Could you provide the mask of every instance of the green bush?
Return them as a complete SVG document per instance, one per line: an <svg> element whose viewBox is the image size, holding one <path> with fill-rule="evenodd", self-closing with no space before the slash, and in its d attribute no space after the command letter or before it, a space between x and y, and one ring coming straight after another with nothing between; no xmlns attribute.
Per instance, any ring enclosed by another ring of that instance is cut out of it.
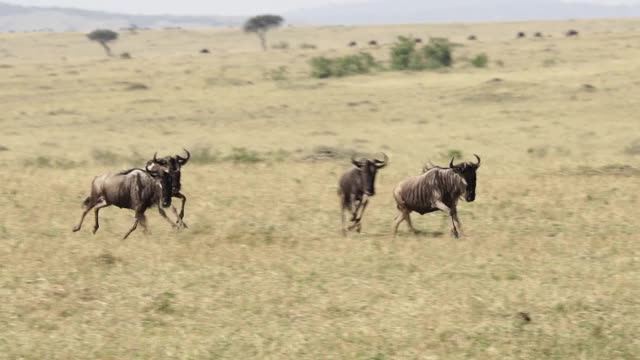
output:
<svg viewBox="0 0 640 360"><path fill-rule="evenodd" d="M484 53L480 54L479 54L471 60L471 64L476 67L478 68L482 68L487 67L489 60L488 56Z"/></svg>
<svg viewBox="0 0 640 360"><path fill-rule="evenodd" d="M431 38L428 44L423 47L422 51L424 58L426 68L430 69L444 67L450 67L453 63L453 50L455 45L448 41L448 39L442 38Z"/></svg>
<svg viewBox="0 0 640 360"><path fill-rule="evenodd" d="M350 55L336 58L316 57L311 60L312 72L312 76L316 78L342 77L352 75L369 73L378 66L378 65L372 55L363 52L355 55Z"/></svg>
<svg viewBox="0 0 640 360"><path fill-rule="evenodd" d="M409 37L400 36L391 48L391 68L395 70L407 70L411 68L419 66L420 60L416 52L416 44L415 40Z"/></svg>
<svg viewBox="0 0 640 360"><path fill-rule="evenodd" d="M453 50L455 46L446 39L440 38L431 38L428 44L420 49L416 49L416 42L413 38L400 36L391 48L391 68L394 70L410 70L417 71L451 66L453 63Z"/></svg>

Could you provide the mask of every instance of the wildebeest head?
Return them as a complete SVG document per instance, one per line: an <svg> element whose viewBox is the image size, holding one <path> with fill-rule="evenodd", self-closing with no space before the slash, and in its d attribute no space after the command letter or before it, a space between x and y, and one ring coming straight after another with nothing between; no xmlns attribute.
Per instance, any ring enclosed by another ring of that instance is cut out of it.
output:
<svg viewBox="0 0 640 360"><path fill-rule="evenodd" d="M179 155L172 156L168 156L161 158L157 159L157 154L158 153L154 154L154 158L147 163L147 169L150 171L155 171L160 168L166 168L169 173L171 177L172 183L172 194L176 194L180 192L181 188L181 167L187 164L191 156L191 154L185 148L184 150L187 156L186 158Z"/></svg>
<svg viewBox="0 0 640 360"><path fill-rule="evenodd" d="M476 174L477 169L480 167L481 160L479 156L474 154L477 159L477 163L473 163L469 162L454 165L454 157L451 161L449 167L455 171L458 174L463 177L467 184L465 200L468 202L472 202L475 200L476 184L477 179Z"/></svg>
<svg viewBox="0 0 640 360"><path fill-rule="evenodd" d="M352 163L360 170L360 174L365 194L369 196L375 196L375 180L378 170L383 168L387 166L389 160L387 155L383 153L384 160L372 159L374 160L367 159L357 160L352 157Z"/></svg>
<svg viewBox="0 0 640 360"><path fill-rule="evenodd" d="M162 189L162 199L161 199L163 207L169 207L172 201L173 187L172 175L169 169L168 162L164 159L157 159L155 154L154 159L149 161L146 167L147 172L154 178L159 181Z"/></svg>

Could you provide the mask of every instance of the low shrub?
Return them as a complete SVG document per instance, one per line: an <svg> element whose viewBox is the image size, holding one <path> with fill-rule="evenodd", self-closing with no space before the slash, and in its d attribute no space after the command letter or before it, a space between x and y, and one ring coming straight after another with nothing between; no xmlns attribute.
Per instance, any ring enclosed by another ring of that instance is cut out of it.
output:
<svg viewBox="0 0 640 360"><path fill-rule="evenodd" d="M391 51L391 68L394 70L409 70L416 71L446 67L450 67L453 63L453 50L456 45L443 38L431 38L427 44L420 49L417 48L417 43L414 38L400 36L392 46Z"/></svg>
<svg viewBox="0 0 640 360"><path fill-rule="evenodd" d="M471 60L471 64L476 67L479 68L483 68L487 67L489 60L488 56L484 53L480 54L479 54L472 59Z"/></svg>
<svg viewBox="0 0 640 360"><path fill-rule="evenodd" d="M373 56L368 53L363 52L358 54L334 58L320 57L316 57L311 60L312 72L312 77L318 78L341 77L360 74L367 74L379 66L373 57Z"/></svg>

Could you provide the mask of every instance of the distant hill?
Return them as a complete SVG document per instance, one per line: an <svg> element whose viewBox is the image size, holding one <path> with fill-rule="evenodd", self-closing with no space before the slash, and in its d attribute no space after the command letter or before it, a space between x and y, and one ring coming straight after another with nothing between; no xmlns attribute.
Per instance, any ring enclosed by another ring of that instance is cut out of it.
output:
<svg viewBox="0 0 640 360"><path fill-rule="evenodd" d="M140 28L195 28L237 26L243 22L244 18L238 17L212 16L182 16L160 15L132 15L66 8L48 7L28 7L4 3L0 3L0 32L15 31L88 31L98 28L120 29L134 25Z"/></svg>
<svg viewBox="0 0 640 360"><path fill-rule="evenodd" d="M559 0L539 0L533 1L499 0L372 0L367 2L347 4L334 4L316 8L299 10L285 14L288 20L296 24L312 24L335 25L420 23L433 22L478 22L501 21L534 20L549 20L597 18L640 17L640 5L601 5L590 3L570 3Z"/></svg>
<svg viewBox="0 0 640 360"><path fill-rule="evenodd" d="M332 4L321 7L298 10L283 14L288 23L296 25L349 25L460 22L475 22L601 18L640 17L640 5L600 5L591 3L567 2L560 0L538 0L529 2L513 0L371 0L349 4ZM15 31L88 31L98 28L121 29L134 25L140 28L196 28L240 26L246 17L218 16L135 15L53 7L31 7L0 3L0 32Z"/></svg>

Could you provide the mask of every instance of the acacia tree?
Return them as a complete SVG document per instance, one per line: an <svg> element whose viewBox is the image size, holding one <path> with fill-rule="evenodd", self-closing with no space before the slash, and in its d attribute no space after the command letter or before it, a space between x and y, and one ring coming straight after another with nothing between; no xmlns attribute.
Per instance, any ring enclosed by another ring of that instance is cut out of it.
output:
<svg viewBox="0 0 640 360"><path fill-rule="evenodd" d="M111 30L103 29L97 29L87 35L87 36L91 41L95 41L99 43L105 50L108 56L112 56L111 50L107 44L108 43L117 40L118 36L118 33Z"/></svg>
<svg viewBox="0 0 640 360"><path fill-rule="evenodd" d="M260 40L263 50L266 51L267 49L266 33L270 30L277 27L281 26L284 20L281 16L275 15L261 15L250 18L246 21L243 28L246 33L255 33Z"/></svg>

